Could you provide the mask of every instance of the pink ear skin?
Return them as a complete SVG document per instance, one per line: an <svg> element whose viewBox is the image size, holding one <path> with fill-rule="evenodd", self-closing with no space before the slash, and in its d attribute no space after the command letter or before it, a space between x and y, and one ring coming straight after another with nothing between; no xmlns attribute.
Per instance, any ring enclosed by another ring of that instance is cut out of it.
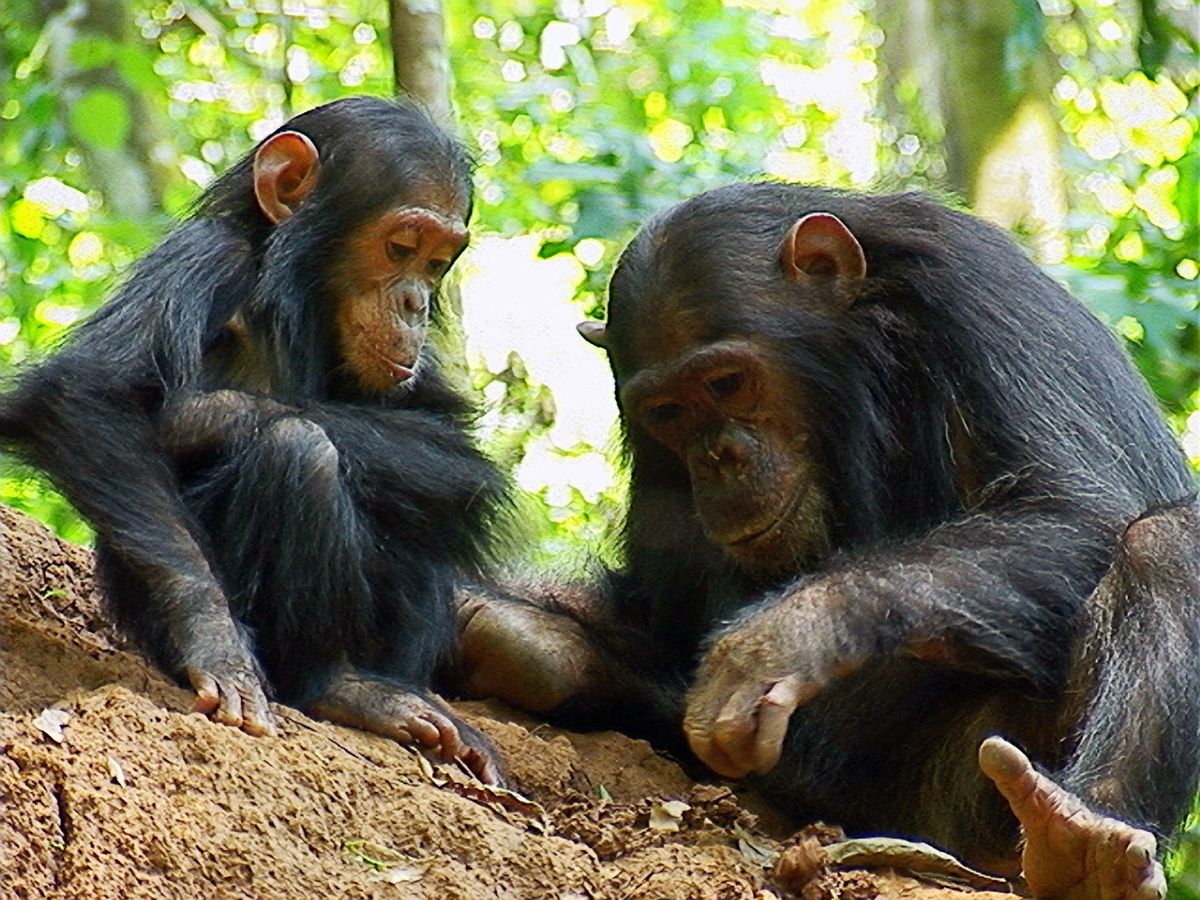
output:
<svg viewBox="0 0 1200 900"><path fill-rule="evenodd" d="M602 349L607 349L607 335L605 323L594 320L588 320L580 323L576 326L579 333L587 342Z"/></svg>
<svg viewBox="0 0 1200 900"><path fill-rule="evenodd" d="M306 136L297 132L286 131L274 135L262 144L255 155L253 169L254 189L261 211L276 226L290 217L316 186L319 172L319 154L313 142Z"/></svg>
<svg viewBox="0 0 1200 900"><path fill-rule="evenodd" d="M829 276L849 282L864 279L867 268L864 252L856 237L838 217L830 213L818 212L803 216L792 225L784 239L781 249L781 265L786 276L795 283L806 283L816 276Z"/></svg>

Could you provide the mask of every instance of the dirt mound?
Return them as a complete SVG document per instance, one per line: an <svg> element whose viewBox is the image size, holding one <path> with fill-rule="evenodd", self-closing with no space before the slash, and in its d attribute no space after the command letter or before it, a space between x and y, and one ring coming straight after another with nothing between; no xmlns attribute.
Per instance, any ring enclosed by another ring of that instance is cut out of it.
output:
<svg viewBox="0 0 1200 900"><path fill-rule="evenodd" d="M614 733L579 735L555 729L495 706L462 703L458 708L498 744L523 795L493 791L388 740L311 720L281 706L279 738L253 738L188 712L192 699L122 645L99 614L88 551L58 541L30 519L0 508L0 895L22 897L107 898L150 897L707 898L766 898L799 892L804 898L961 897L886 870L834 871L817 862L793 866L794 846L772 874L774 859L793 841L782 819L724 786L693 783L678 767L645 744Z"/></svg>

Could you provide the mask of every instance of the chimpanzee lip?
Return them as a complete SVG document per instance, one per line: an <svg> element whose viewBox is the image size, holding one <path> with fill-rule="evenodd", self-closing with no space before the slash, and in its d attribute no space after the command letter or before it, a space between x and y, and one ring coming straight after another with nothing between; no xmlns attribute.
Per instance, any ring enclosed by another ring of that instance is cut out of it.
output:
<svg viewBox="0 0 1200 900"><path fill-rule="evenodd" d="M770 538L795 512L799 507L807 491L802 489L794 492L789 501L784 504L783 508L764 525L747 534L742 535L734 539L724 541L725 545L734 548L744 549Z"/></svg>
<svg viewBox="0 0 1200 900"><path fill-rule="evenodd" d="M750 533L725 542L727 546L736 547L745 547L758 542L762 539L768 537L787 517L787 511L769 521L765 526Z"/></svg>
<svg viewBox="0 0 1200 900"><path fill-rule="evenodd" d="M394 379L399 382L405 381L413 377L415 373L415 360L412 366L406 365L391 358L382 352L379 348L369 345L367 349L373 355L387 366Z"/></svg>

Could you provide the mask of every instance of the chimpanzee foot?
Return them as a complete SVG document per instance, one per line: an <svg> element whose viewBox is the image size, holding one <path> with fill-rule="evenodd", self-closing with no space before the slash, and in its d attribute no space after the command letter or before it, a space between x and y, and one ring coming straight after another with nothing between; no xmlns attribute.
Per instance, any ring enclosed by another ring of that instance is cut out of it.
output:
<svg viewBox="0 0 1200 900"><path fill-rule="evenodd" d="M194 710L205 714L217 722L239 728L253 735L273 735L278 732L253 658L239 636L232 620L226 615L211 613L207 617L197 616L190 622L191 639L184 645L182 670L196 693Z"/></svg>
<svg viewBox="0 0 1200 900"><path fill-rule="evenodd" d="M372 679L344 669L334 679L321 697L307 706L307 712L324 719L384 736L406 745L415 745L444 761L459 760L478 778L487 784L502 785L504 780L496 752L485 737L462 721L433 695L423 696L388 682Z"/></svg>
<svg viewBox="0 0 1200 900"><path fill-rule="evenodd" d="M547 713L586 691L594 692L605 683L603 658L592 645L582 627L567 615L541 609L531 604L492 597L469 596L460 602L458 616L460 639L459 690L469 696L498 698L530 712Z"/></svg>
<svg viewBox="0 0 1200 900"><path fill-rule="evenodd" d="M982 743L979 753L980 766L1010 804L1024 831L1023 872L1027 885L1036 897L1070 900L1161 900L1167 892L1164 873L1156 858L1156 840L1150 833L1092 811L1080 799L1034 769L1026 755L1005 740L993 736Z"/></svg>

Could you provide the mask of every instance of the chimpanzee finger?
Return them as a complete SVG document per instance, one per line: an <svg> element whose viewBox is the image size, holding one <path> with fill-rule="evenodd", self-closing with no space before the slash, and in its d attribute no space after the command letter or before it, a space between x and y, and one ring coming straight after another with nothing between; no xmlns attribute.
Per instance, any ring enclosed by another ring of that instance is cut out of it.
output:
<svg viewBox="0 0 1200 900"><path fill-rule="evenodd" d="M430 714L424 718L436 728L438 734L437 743L439 757L444 761L448 762L460 755L463 747L457 727L450 720L443 716L435 714Z"/></svg>
<svg viewBox="0 0 1200 900"><path fill-rule="evenodd" d="M683 728L693 753L710 768L723 776L735 778L745 774L718 744L714 733L716 720L729 693L722 685L710 686L703 674L697 680L697 684L689 695Z"/></svg>
<svg viewBox="0 0 1200 900"><path fill-rule="evenodd" d="M436 717L433 713L412 714L399 727L407 733L409 742L414 742L429 748L437 748L443 741L442 731L436 723Z"/></svg>
<svg viewBox="0 0 1200 900"><path fill-rule="evenodd" d="M1167 887L1163 868L1157 862L1157 844L1155 838L1148 832L1137 830L1129 839L1126 849L1126 861L1134 878L1132 896L1139 900L1162 900L1166 895Z"/></svg>
<svg viewBox="0 0 1200 900"><path fill-rule="evenodd" d="M710 769L722 777L730 779L738 779L747 775L750 771L732 759L726 751L707 736L701 737L694 737L689 735L689 745L697 757Z"/></svg>
<svg viewBox="0 0 1200 900"><path fill-rule="evenodd" d="M241 726L242 730L252 735L261 736L276 736L278 732L274 717L270 710L267 699L259 685L244 685L239 688L242 711L242 719Z"/></svg>
<svg viewBox="0 0 1200 900"><path fill-rule="evenodd" d="M458 738L458 749L457 758L477 779L486 784L503 788L508 786L505 772L498 753L484 734L467 723L448 713L457 730Z"/></svg>
<svg viewBox="0 0 1200 900"><path fill-rule="evenodd" d="M752 754L753 770L760 774L764 774L774 767L779 760L791 715L804 699L806 691L798 676L789 676L771 687L758 701L758 722Z"/></svg>
<svg viewBox="0 0 1200 900"><path fill-rule="evenodd" d="M220 701L220 692L216 680L206 672L188 672L189 679L196 694L193 711L208 715L212 713L218 708Z"/></svg>
<svg viewBox="0 0 1200 900"><path fill-rule="evenodd" d="M243 721L241 695L236 686L230 679L218 679L220 695L220 701L214 717L220 723L236 727L240 727Z"/></svg>
<svg viewBox="0 0 1200 900"><path fill-rule="evenodd" d="M714 723L712 733L714 742L734 764L740 772L735 778L747 774L755 768L755 752L758 728L758 715L761 701L770 686L759 682L752 682L736 690L723 706Z"/></svg>
<svg viewBox="0 0 1200 900"><path fill-rule="evenodd" d="M458 757L479 781L492 786L503 786L503 780L498 766L492 757L487 753L476 748L464 745Z"/></svg>

